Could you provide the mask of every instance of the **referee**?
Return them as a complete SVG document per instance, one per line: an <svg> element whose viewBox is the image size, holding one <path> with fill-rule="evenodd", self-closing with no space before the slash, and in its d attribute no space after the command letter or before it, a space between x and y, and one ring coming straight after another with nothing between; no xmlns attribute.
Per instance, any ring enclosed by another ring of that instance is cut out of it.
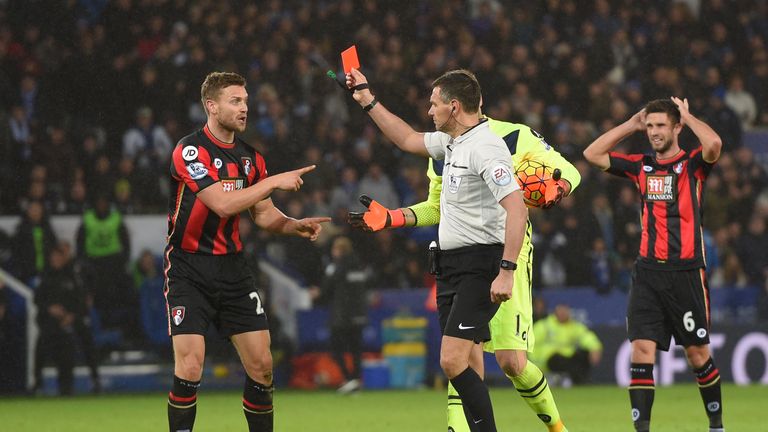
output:
<svg viewBox="0 0 768 432"><path fill-rule="evenodd" d="M365 75L354 69L346 77L347 86L354 91L353 97L371 117L384 134L402 150L444 161L443 188L441 192L439 233L440 249L438 284L438 312L443 335L440 356L441 367L463 401L478 431L495 431L496 427L489 393L482 379L469 365L470 354L475 344L490 340L489 322L500 304L512 296L515 269L526 228L527 212L518 185L514 180L508 148L502 139L490 130L487 120L480 116L481 89L478 82L468 70L455 70L447 72L432 83L429 114L435 123L436 133L418 133L402 120L383 107L370 92Z"/></svg>

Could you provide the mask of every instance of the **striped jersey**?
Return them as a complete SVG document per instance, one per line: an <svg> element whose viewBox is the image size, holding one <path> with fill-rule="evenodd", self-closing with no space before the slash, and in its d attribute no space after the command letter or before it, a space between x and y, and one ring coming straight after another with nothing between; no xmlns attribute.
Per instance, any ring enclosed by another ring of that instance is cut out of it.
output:
<svg viewBox="0 0 768 432"><path fill-rule="evenodd" d="M641 213L642 233L639 254L638 264L645 267L661 270L679 270L701 268L706 266L702 231L703 223L703 185L714 165L703 160L701 146L688 153L682 150L674 157L667 159L658 159L651 155L610 153L610 167L605 171L611 174L628 178L634 182L641 195Z"/></svg>
<svg viewBox="0 0 768 432"><path fill-rule="evenodd" d="M237 253L242 249L239 231L239 215L228 217L220 217L197 198L197 193L210 186L221 187L226 191L243 189L267 177L267 172L264 159L260 154L240 139L236 137L233 143L226 143L219 140L211 133L207 126L181 139L174 149L170 168L172 193L169 202L168 225L168 245L188 252L217 255Z"/></svg>

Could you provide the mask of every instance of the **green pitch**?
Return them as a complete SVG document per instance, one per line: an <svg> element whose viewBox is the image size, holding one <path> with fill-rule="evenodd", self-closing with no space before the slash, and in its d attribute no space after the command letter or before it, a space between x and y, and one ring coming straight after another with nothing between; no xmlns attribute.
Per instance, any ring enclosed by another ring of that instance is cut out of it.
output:
<svg viewBox="0 0 768 432"><path fill-rule="evenodd" d="M276 394L276 432L328 431L403 432L445 431L445 392L432 390L396 391L369 391L350 396L341 396L331 392L303 392L278 390ZM17 432L34 431L74 432L167 431L165 394L155 394L62 398L0 398L0 430ZM567 389L553 389L562 415L571 432L584 431L632 431L626 390L616 387L596 386ZM679 385L657 389L652 422L653 432L707 432L707 424L697 388L693 385ZM768 386L741 387L727 385L723 388L725 430L734 431L768 430L761 419L768 395ZM247 431L240 405L240 396L238 392L218 393L201 391L195 431ZM493 388L492 394L499 431L546 431L511 388Z"/></svg>

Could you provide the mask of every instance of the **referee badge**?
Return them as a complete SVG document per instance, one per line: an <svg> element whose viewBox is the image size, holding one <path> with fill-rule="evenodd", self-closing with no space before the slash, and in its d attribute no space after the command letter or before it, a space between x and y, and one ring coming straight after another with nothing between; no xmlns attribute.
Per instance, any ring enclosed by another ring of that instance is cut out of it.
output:
<svg viewBox="0 0 768 432"><path fill-rule="evenodd" d="M175 325L179 326L183 320L185 316L185 307L183 306L179 306L172 308L171 313L172 318Z"/></svg>

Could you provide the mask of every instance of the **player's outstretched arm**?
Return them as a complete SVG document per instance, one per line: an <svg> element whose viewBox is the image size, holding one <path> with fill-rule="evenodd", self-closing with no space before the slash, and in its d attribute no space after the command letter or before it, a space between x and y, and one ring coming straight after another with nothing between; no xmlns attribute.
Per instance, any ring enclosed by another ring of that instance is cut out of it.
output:
<svg viewBox="0 0 768 432"><path fill-rule="evenodd" d="M348 212L347 222L355 228L370 232L376 232L388 228L397 228L407 226L414 226L416 222L414 214L409 208L400 208L393 210L388 209L367 195L361 195L358 200L368 209L364 212Z"/></svg>
<svg viewBox="0 0 768 432"><path fill-rule="evenodd" d="M427 175L430 179L429 188L429 194L427 200L410 206L393 210L388 209L366 195L360 197L361 203L369 209L364 212L349 212L347 220L353 227L373 232L388 228L423 226L429 226L438 224L440 220L440 196L442 185L442 177L436 174L433 167L434 162L430 159ZM399 225L400 220L401 211L403 225Z"/></svg>
<svg viewBox="0 0 768 432"><path fill-rule="evenodd" d="M641 110L625 122L613 128L602 135L594 141L584 150L583 155L587 161L603 170L610 168L610 161L609 152L622 140L636 132L645 130L645 111Z"/></svg>
<svg viewBox="0 0 768 432"><path fill-rule="evenodd" d="M330 217L317 217L300 219L298 220L287 216L274 205L271 198L267 198L251 207L249 211L256 225L263 229L274 233L297 236L310 239L311 241L315 241L322 230L321 224L332 221Z"/></svg>
<svg viewBox="0 0 768 432"><path fill-rule="evenodd" d="M397 146L404 151L425 156L429 156L425 146L423 133L416 132L413 128L400 118L389 111L382 104L378 102L368 86L368 79L358 70L353 68L346 76L346 84L349 89L353 90L352 96L370 116L383 133Z"/></svg>
<svg viewBox="0 0 768 432"><path fill-rule="evenodd" d="M212 185L197 193L197 197L211 210L221 217L230 217L240 213L269 197L275 189L290 191L297 191L303 184L302 175L315 169L315 165L305 167L268 177L261 181L242 190L225 191L220 182Z"/></svg>
<svg viewBox="0 0 768 432"><path fill-rule="evenodd" d="M702 158L709 163L713 163L717 161L720 155L722 147L722 142L719 136L708 124L692 115L689 111L688 98L682 99L675 97L670 98L677 106L680 112L681 118L681 122L689 127L702 144Z"/></svg>

